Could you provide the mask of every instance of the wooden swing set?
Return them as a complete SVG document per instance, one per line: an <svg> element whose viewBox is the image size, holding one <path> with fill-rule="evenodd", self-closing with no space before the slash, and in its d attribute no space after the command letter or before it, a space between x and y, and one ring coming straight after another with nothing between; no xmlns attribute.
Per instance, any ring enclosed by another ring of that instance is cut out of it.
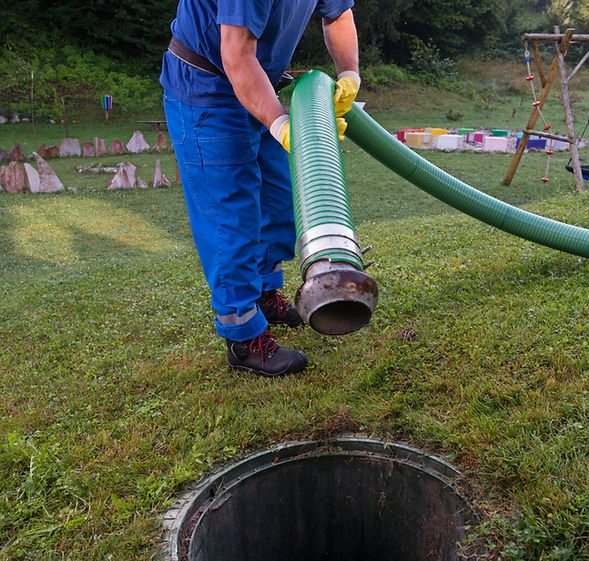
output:
<svg viewBox="0 0 589 561"><path fill-rule="evenodd" d="M548 139L549 143L546 152L548 158L546 174L541 180L548 181L548 164L550 156L553 152L551 147L554 140L561 141L569 144L570 156L570 161L567 167L574 175L578 192L585 192L584 175L589 175L589 169L585 170L581 165L578 150L578 144L582 137L576 138L569 94L569 83L582 67L589 57L589 51L585 53L573 70L567 75L565 56L570 43L589 43L589 35L574 34L574 28L568 28L563 35L557 25L553 34L544 34L532 33L523 35L523 39L526 43L526 62L528 66L528 75L526 79L530 83L534 97L533 108L526 126L522 132L522 136L504 181L505 185L510 185L516 172L529 140L532 135ZM552 134L550 125L545 122L541 111L557 74L560 78L562 103L564 108L567 131L567 136ZM539 41L551 41L555 43L556 53L547 74L545 73L538 46ZM527 46L528 41L531 44L542 87L537 97L534 89L533 82L535 77L531 74ZM534 130L539 117L544 121L544 130Z"/></svg>

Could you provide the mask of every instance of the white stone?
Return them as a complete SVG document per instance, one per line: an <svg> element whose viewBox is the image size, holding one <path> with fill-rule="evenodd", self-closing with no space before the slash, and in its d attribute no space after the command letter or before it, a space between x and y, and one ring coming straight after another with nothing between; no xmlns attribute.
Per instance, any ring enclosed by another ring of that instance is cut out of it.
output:
<svg viewBox="0 0 589 561"><path fill-rule="evenodd" d="M141 131L136 130L133 135L129 141L126 146L128 152L133 153L137 153L149 150L150 146L146 141Z"/></svg>
<svg viewBox="0 0 589 561"><path fill-rule="evenodd" d="M40 176L38 172L32 165L28 163L24 163L25 179L28 190L32 193L40 193Z"/></svg>
<svg viewBox="0 0 589 561"><path fill-rule="evenodd" d="M60 191L64 189L64 185L57 176L53 169L49 165L40 155L35 152L33 154L37 164L40 181L40 192L47 193L52 193Z"/></svg>

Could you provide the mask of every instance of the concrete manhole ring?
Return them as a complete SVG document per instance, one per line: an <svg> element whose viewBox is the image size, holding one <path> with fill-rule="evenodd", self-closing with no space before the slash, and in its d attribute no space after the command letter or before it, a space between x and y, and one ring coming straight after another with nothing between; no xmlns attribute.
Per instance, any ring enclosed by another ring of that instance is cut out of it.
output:
<svg viewBox="0 0 589 561"><path fill-rule="evenodd" d="M445 461L405 445L360 438L339 438L321 441L294 442L280 445L255 453L208 476L179 498L164 518L164 561L396 561L460 561L477 559L480 551L460 545L469 529L478 524L477 514L460 491L461 475Z"/></svg>

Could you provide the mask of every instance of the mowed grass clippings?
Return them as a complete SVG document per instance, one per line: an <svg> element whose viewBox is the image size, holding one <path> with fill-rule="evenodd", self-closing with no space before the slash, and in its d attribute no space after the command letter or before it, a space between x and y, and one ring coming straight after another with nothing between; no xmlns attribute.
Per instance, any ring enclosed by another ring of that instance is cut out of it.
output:
<svg viewBox="0 0 589 561"><path fill-rule="evenodd" d="M350 430L378 438L403 441L448 459L465 474L473 502L480 511L491 558L587 560L589 532L588 457L589 434L588 261L513 237L459 213L400 179L347 141L343 146L351 201L361 243L374 246L367 256L375 262L367 272L379 283L380 303L369 325L356 333L334 338L306 330L275 329L282 344L307 351L311 364L303 375L273 381L227 369L224 343L215 335L208 291L194 250L180 186L106 192L107 176L78 173L86 158L50 161L68 188L56 195L0 195L0 333L3 343L0 347L0 494L0 558L10 560L40 559L143 560L157 556L161 514L185 484L243 453L286 440L331 436ZM421 153L434 163L478 189L539 214L589 228L587 199L574 193L572 175L563 170L566 156L555 157L549 184L540 182L546 161L542 154L526 154L512 187L500 185L511 155ZM148 178L158 157L167 177L175 177L173 154L125 156ZM293 296L301 281L296 262L286 265L286 294Z"/></svg>

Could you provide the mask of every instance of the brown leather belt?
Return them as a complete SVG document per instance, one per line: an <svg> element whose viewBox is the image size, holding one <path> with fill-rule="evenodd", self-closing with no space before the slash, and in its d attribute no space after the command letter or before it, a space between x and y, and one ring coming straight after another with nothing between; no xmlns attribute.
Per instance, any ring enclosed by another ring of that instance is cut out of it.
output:
<svg viewBox="0 0 589 561"><path fill-rule="evenodd" d="M222 71L206 58L200 55L192 50L175 37L172 37L168 46L168 50L178 58L184 62L196 68L219 76L226 77Z"/></svg>
<svg viewBox="0 0 589 561"><path fill-rule="evenodd" d="M184 62L191 66L218 76L226 78L226 75L216 66L206 58L200 55L185 45L178 39L172 36L167 50ZM275 87L275 91L278 92L292 83L293 78L289 73L284 73L278 83Z"/></svg>

